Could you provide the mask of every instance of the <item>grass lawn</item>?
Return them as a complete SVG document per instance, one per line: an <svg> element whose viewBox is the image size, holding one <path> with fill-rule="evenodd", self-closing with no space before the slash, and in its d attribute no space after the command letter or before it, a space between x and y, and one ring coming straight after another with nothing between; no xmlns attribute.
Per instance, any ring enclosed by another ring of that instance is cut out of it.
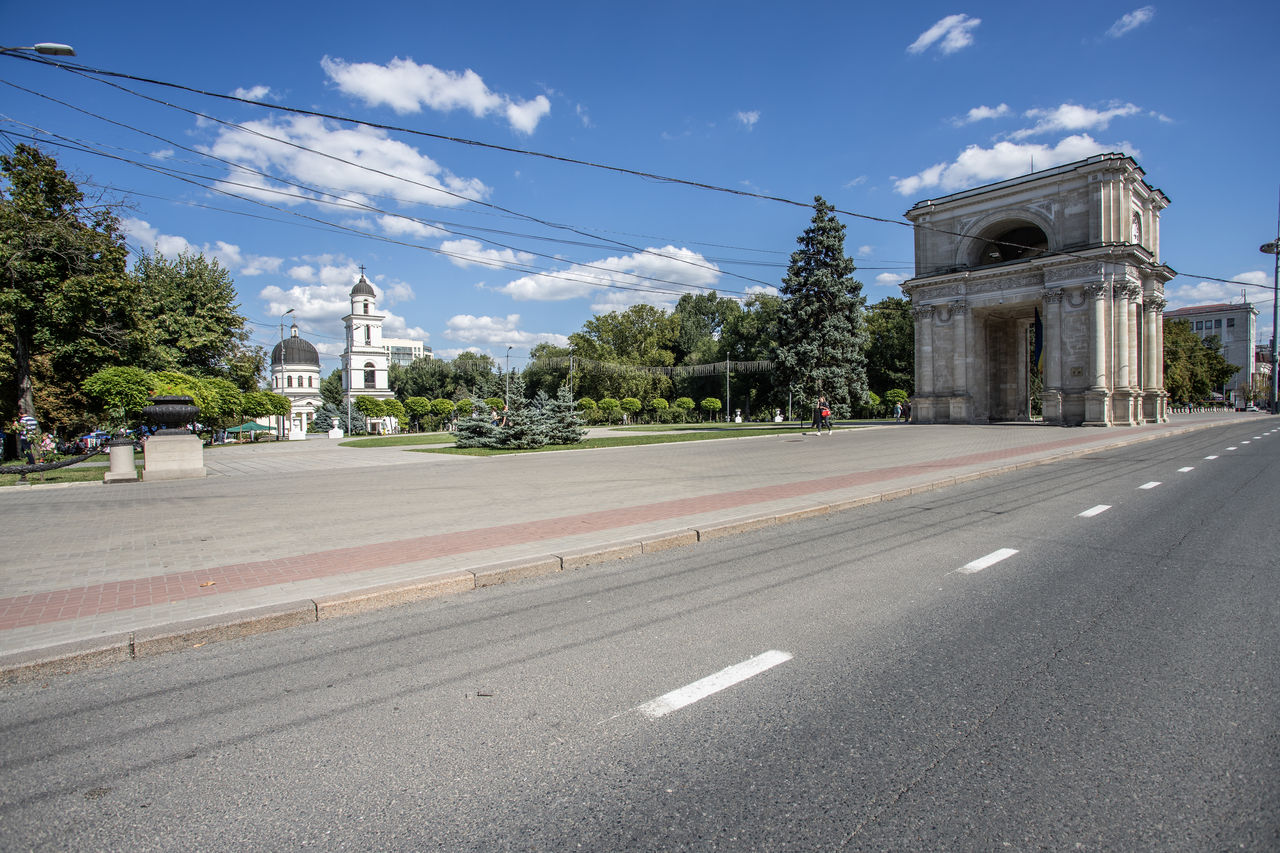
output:
<svg viewBox="0 0 1280 853"><path fill-rule="evenodd" d="M380 436L346 440L341 442L339 446L361 447L365 448L445 444L452 444L454 440L453 434L447 433L429 433L423 434Z"/></svg>
<svg viewBox="0 0 1280 853"><path fill-rule="evenodd" d="M27 483L34 485L58 483L91 482L102 483L105 475L110 469L106 466L98 465L94 466L75 465L64 468L27 475ZM0 487L18 485L20 474L0 474ZM136 467L141 477L142 465L138 464Z"/></svg>
<svg viewBox="0 0 1280 853"><path fill-rule="evenodd" d="M474 456L491 456L515 453L526 453L568 451L583 449L617 447L775 435L797 435L802 430L795 426L766 426L728 425L689 429L688 425L680 425L682 429L608 436L586 439L575 445L556 445L526 450L445 447L419 449L414 452L438 453Z"/></svg>

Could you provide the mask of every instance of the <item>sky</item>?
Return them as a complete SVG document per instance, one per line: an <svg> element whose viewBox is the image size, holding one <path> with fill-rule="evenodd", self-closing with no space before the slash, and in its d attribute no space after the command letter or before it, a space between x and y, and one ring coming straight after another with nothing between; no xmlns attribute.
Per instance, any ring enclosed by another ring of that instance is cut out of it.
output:
<svg viewBox="0 0 1280 853"><path fill-rule="evenodd" d="M102 3L65 0L55 4L4 3L0 46L65 43L76 49L72 70L0 55L0 151L35 141L75 178L88 198L116 203L131 251L202 252L230 270L256 343L269 349L280 337L283 313L320 352L325 374L338 366L350 290L363 267L386 317L384 336L423 339L439 359L474 350L518 370L538 342L561 345L595 315L644 303L670 309L682 293L710 290L736 298L777 290L818 195L837 207L869 303L901 294L899 283L913 274L913 237L903 214L916 202L1107 152L1129 153L1172 202L1161 218L1161 260L1180 274L1165 286L1171 308L1246 298L1259 308L1257 341L1271 337L1273 258L1258 249L1280 233L1279 4L1272 2L879 3L849 2L410 2Z"/></svg>

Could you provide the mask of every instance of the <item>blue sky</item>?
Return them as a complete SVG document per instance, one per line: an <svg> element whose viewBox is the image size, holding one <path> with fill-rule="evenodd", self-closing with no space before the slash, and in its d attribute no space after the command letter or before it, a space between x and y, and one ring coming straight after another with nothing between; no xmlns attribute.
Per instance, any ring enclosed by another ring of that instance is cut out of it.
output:
<svg viewBox="0 0 1280 853"><path fill-rule="evenodd" d="M323 355L325 373L337 366L348 293L362 264L379 294L388 336L424 338L440 358L473 349L522 366L529 348L542 341L561 343L594 314L643 302L670 307L682 292L710 287L734 297L777 286L819 193L840 210L888 221L842 216L869 301L900 294L898 283L912 274L912 234L901 215L917 201L1109 151L1129 152L1173 202L1162 217L1162 260L1181 274L1166 286L1172 307L1240 299L1242 289L1259 308L1258 340L1270 337L1272 261L1257 246L1275 238L1280 202L1278 58L1279 5L1273 2L871 3L835 2L332 3L70 3L7 5L0 34L4 47L56 41L75 46L78 65L355 121L291 113L122 78L100 79L5 56L0 64L0 146L36 139L93 195L120 202L131 248L205 251L231 270L257 343L271 346L287 309ZM715 186L711 190L501 149L517 149Z"/></svg>

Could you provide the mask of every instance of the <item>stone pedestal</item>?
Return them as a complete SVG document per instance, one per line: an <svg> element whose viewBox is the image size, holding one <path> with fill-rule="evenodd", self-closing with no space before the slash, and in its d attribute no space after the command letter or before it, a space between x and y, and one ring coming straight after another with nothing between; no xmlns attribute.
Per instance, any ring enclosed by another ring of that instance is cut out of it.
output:
<svg viewBox="0 0 1280 853"><path fill-rule="evenodd" d="M328 431L327 436L331 439L340 439L344 437L344 431L339 427L334 427Z"/></svg>
<svg viewBox="0 0 1280 853"><path fill-rule="evenodd" d="M104 478L104 483L138 482L138 476L135 463L133 440L112 440L109 444L109 455L110 467Z"/></svg>
<svg viewBox="0 0 1280 853"><path fill-rule="evenodd" d="M292 428L289 433L288 438L291 441L302 441L306 440L306 432L300 429Z"/></svg>
<svg viewBox="0 0 1280 853"><path fill-rule="evenodd" d="M144 446L144 466L143 477L144 481L154 481L205 477L208 471L203 464L203 443L197 435L169 435L157 434L148 439Z"/></svg>

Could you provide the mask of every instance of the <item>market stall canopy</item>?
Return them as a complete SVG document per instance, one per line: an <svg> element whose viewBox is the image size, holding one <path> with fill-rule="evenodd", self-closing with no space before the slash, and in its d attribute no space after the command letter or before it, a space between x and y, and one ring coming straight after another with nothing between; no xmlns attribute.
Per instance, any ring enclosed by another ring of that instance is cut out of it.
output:
<svg viewBox="0 0 1280 853"><path fill-rule="evenodd" d="M271 431L275 428L252 421L235 427L228 428L225 432L232 433L238 433L264 431Z"/></svg>

